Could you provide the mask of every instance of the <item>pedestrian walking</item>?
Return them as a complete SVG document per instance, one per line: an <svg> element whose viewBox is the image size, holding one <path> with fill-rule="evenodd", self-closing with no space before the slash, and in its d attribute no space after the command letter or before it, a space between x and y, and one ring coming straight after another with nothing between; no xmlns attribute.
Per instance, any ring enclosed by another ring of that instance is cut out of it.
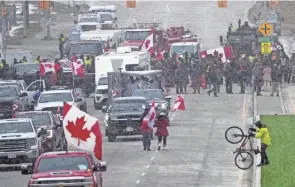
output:
<svg viewBox="0 0 295 187"><path fill-rule="evenodd" d="M59 43L59 44L60 59L62 59L64 56L64 50L65 38L63 34L62 33L58 39Z"/></svg>
<svg viewBox="0 0 295 187"><path fill-rule="evenodd" d="M279 95L279 90L281 75L280 71L277 65L278 64L274 64L273 68L271 72L272 85L272 89L271 96L273 96L274 92L276 92L278 97Z"/></svg>
<svg viewBox="0 0 295 187"><path fill-rule="evenodd" d="M264 66L263 71L263 75L264 87L264 91L268 91L269 88L271 83L271 73L272 69L271 69L269 64L268 63Z"/></svg>
<svg viewBox="0 0 295 187"><path fill-rule="evenodd" d="M267 165L270 164L266 151L267 148L270 144L270 137L268 129L265 124L264 125L261 121L257 121L255 124L255 126L258 128L251 128L249 129L253 132L257 132L255 133L257 134L251 133L248 135L250 136L261 139L261 163L258 165L257 166Z"/></svg>
<svg viewBox="0 0 295 187"><path fill-rule="evenodd" d="M215 65L211 68L209 76L212 84L213 86L213 88L208 91L207 92L210 97L210 95L213 91L214 92L214 96L217 97L218 97L217 92L218 79L217 74L216 65Z"/></svg>
<svg viewBox="0 0 295 187"><path fill-rule="evenodd" d="M158 138L158 148L159 152L161 148L161 144L163 141L163 148L164 150L167 149L167 138L169 134L168 131L169 121L166 114L162 112L161 112L158 117L155 124L155 127L157 127L157 130L155 134Z"/></svg>
<svg viewBox="0 0 295 187"><path fill-rule="evenodd" d="M142 150L147 151L151 151L150 146L151 145L152 133L151 135L152 130L148 125L148 123L143 122L141 126L142 136L143 145L144 149Z"/></svg>

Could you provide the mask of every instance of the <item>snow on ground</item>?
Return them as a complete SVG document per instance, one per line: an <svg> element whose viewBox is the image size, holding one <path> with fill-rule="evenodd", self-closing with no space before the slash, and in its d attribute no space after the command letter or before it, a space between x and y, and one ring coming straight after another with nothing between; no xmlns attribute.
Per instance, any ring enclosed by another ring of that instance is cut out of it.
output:
<svg viewBox="0 0 295 187"><path fill-rule="evenodd" d="M14 33L17 32L18 29L21 29L25 26L13 26L9 32L9 36L13 37L14 36L18 36Z"/></svg>

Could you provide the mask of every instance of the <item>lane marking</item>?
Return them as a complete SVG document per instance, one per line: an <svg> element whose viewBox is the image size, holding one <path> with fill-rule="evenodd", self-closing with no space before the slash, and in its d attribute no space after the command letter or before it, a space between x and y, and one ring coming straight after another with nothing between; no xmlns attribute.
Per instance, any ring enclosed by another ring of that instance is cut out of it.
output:
<svg viewBox="0 0 295 187"><path fill-rule="evenodd" d="M279 89L278 87L279 91L279 96L281 107L283 114L286 114L286 110L283 99L282 98L282 93L281 84L279 84Z"/></svg>
<svg viewBox="0 0 295 187"><path fill-rule="evenodd" d="M141 176L144 176L145 174L146 173L142 173Z"/></svg>
<svg viewBox="0 0 295 187"><path fill-rule="evenodd" d="M136 184L140 183L140 180L138 180L137 179Z"/></svg>
<svg viewBox="0 0 295 187"><path fill-rule="evenodd" d="M155 157L153 157L152 156L151 161L153 161Z"/></svg>
<svg viewBox="0 0 295 187"><path fill-rule="evenodd" d="M146 168L147 169L151 166L149 165L147 165Z"/></svg>

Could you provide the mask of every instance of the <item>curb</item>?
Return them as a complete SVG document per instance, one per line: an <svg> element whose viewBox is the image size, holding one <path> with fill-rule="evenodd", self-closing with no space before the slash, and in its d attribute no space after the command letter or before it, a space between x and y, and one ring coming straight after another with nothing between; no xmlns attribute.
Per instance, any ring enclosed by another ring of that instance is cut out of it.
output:
<svg viewBox="0 0 295 187"><path fill-rule="evenodd" d="M253 175L252 180L253 178L252 187L261 187L261 167L257 167L258 160L260 160L260 154L259 154L254 157L253 171ZM255 92L253 92L254 101L253 102L253 123L254 123L259 120L260 120L260 115L258 115L258 111L257 95L256 97ZM258 146L260 149L261 145L261 140L259 139L254 139L254 141L253 146L256 147Z"/></svg>

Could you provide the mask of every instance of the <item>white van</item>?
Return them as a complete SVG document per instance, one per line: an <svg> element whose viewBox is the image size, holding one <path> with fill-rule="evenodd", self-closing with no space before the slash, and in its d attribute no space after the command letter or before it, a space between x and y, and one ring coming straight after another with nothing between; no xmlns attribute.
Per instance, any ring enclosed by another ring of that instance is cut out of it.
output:
<svg viewBox="0 0 295 187"><path fill-rule="evenodd" d="M117 13L117 7L114 5L107 5L105 6L91 6L88 11L90 13L94 13L98 14L98 15L107 13L111 14L111 15L115 21L117 18L116 11Z"/></svg>
<svg viewBox="0 0 295 187"><path fill-rule="evenodd" d="M124 34L122 30L96 30L94 31L90 31L81 33L80 38L82 40L95 40L104 41L105 44L109 38L109 43L111 48L116 49L123 40L124 38Z"/></svg>
<svg viewBox="0 0 295 187"><path fill-rule="evenodd" d="M103 55L95 57L95 82L97 86L95 91L95 95L94 102L95 109L101 109L104 104L107 104L108 95L107 74L108 72L131 71L139 70L136 68L140 67L145 70L150 70L151 68L150 60L150 56L149 52L141 52L137 51L133 52L130 47L119 47L116 52L107 53Z"/></svg>

